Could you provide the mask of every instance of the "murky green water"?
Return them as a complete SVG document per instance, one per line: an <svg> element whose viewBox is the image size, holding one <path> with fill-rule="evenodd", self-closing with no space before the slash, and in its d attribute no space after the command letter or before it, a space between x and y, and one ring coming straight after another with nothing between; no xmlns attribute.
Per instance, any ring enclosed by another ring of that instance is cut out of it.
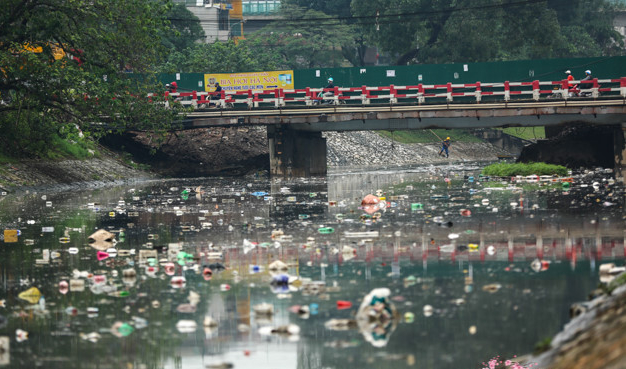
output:
<svg viewBox="0 0 626 369"><path fill-rule="evenodd" d="M569 305L582 300L599 284L598 265L607 262L624 263L623 193L601 173L574 182L569 189L560 184L525 184L513 190L500 182L477 177L477 167L467 166L329 174L328 178L276 181L260 178L171 180L138 184L126 187L65 193L40 192L0 197L0 229L5 230L0 248L2 295L6 306L0 307L1 365L8 368L226 368L364 368L474 368L495 355L507 357L529 353L536 343L557 333L569 319ZM363 325L354 321L364 296L377 287L390 289L385 302L391 319ZM100 228L115 234L116 243L90 245L87 237ZM369 193L386 198L383 204L364 209L360 201ZM328 328L330 319L351 319L341 330ZM255 307L265 302L273 307L273 314L255 314ZM286 264L284 271L269 272L269 264L278 259ZM277 274L289 274L291 283L278 282ZM291 334L269 333L268 326ZM11 230L20 230L15 243Z"/></svg>

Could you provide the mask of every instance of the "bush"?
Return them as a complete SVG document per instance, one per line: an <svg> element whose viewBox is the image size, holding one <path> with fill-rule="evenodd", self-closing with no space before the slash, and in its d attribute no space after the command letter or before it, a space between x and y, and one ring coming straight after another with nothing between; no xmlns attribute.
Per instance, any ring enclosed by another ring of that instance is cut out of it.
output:
<svg viewBox="0 0 626 369"><path fill-rule="evenodd" d="M549 175L566 176L568 173L568 169L564 166L542 163L498 163L487 166L483 169L482 174L489 176L507 177L520 175L524 176L531 175Z"/></svg>

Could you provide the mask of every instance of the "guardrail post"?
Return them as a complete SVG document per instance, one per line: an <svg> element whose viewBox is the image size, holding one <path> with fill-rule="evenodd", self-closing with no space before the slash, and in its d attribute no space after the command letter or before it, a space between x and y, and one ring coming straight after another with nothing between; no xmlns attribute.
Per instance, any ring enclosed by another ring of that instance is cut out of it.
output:
<svg viewBox="0 0 626 369"><path fill-rule="evenodd" d="M447 84L447 100L448 102L452 102L453 101L452 90L452 85L449 81Z"/></svg>
<svg viewBox="0 0 626 369"><path fill-rule="evenodd" d="M196 108L197 110L197 91L193 90L195 91L192 91L192 99L191 104L195 111Z"/></svg>
<svg viewBox="0 0 626 369"><path fill-rule="evenodd" d="M593 79L592 96L594 98L598 98L599 96L599 88L598 79L596 78Z"/></svg>
<svg viewBox="0 0 626 369"><path fill-rule="evenodd" d="M249 109L253 107L254 107L253 98L252 90L249 89L248 91L247 98L247 104Z"/></svg>
<svg viewBox="0 0 626 369"><path fill-rule="evenodd" d="M561 83L561 89L560 93L563 99L566 100L569 96L569 82L567 79L563 79Z"/></svg>
<svg viewBox="0 0 626 369"><path fill-rule="evenodd" d="M424 92L423 84L419 83L421 84L418 84L418 92L417 96L418 100L418 104L422 104L425 103L425 99Z"/></svg>
<svg viewBox="0 0 626 369"><path fill-rule="evenodd" d="M306 87L305 92L305 104L306 106L310 106L312 105L311 94L310 87Z"/></svg>
<svg viewBox="0 0 626 369"><path fill-rule="evenodd" d="M505 81L504 84L504 98L506 102L510 101L510 83L509 81Z"/></svg>
<svg viewBox="0 0 626 369"><path fill-rule="evenodd" d="M225 91L223 90L221 91L220 92L220 104L221 108L225 108L226 106L225 98L226 100Z"/></svg>
<svg viewBox="0 0 626 369"><path fill-rule="evenodd" d="M397 103L396 92L394 85L392 85L394 84L390 85L390 104L395 104Z"/></svg>
<svg viewBox="0 0 626 369"><path fill-rule="evenodd" d="M476 87L475 92L476 102L479 103L481 102L482 93L481 92L481 85L480 81L477 81L476 83Z"/></svg>
<svg viewBox="0 0 626 369"><path fill-rule="evenodd" d="M536 102L537 101L540 99L540 87L539 82L540 81L536 80L532 82L533 92L533 98Z"/></svg>
<svg viewBox="0 0 626 369"><path fill-rule="evenodd" d="M334 105L338 105L339 103L339 98L338 100L339 92L339 87L335 86L333 91L334 97L333 95Z"/></svg>
<svg viewBox="0 0 626 369"><path fill-rule="evenodd" d="M620 80L620 93L622 97L626 98L626 77L621 77Z"/></svg>
<svg viewBox="0 0 626 369"><path fill-rule="evenodd" d="M254 96L254 108L258 108L259 106L258 97L258 93L255 93Z"/></svg>
<svg viewBox="0 0 626 369"><path fill-rule="evenodd" d="M367 105L365 104L370 104L369 91L368 91L366 86L364 84L361 88L361 94L362 104Z"/></svg>
<svg viewBox="0 0 626 369"><path fill-rule="evenodd" d="M274 92L275 100L275 107L281 107L283 106L283 102L281 96L281 89L276 88Z"/></svg>

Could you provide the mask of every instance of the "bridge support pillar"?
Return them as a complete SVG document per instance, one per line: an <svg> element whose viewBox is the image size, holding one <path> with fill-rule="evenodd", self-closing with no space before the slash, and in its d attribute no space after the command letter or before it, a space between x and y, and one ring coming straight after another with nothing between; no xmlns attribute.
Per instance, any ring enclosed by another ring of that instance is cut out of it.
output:
<svg viewBox="0 0 626 369"><path fill-rule="evenodd" d="M326 143L326 139L322 137L321 132L312 132L293 130L280 125L269 125L267 129L268 141L270 157L270 172L272 176L293 177L325 176L327 172Z"/></svg>
<svg viewBox="0 0 626 369"><path fill-rule="evenodd" d="M614 143L615 165L615 174L616 180L625 183L624 178L626 174L626 123L622 123L620 128L616 129L614 136Z"/></svg>

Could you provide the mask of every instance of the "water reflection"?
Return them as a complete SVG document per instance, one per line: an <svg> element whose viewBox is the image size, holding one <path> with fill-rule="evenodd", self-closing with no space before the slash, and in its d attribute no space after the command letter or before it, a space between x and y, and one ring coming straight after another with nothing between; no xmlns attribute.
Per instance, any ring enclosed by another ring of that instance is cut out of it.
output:
<svg viewBox="0 0 626 369"><path fill-rule="evenodd" d="M444 368L473 367L496 355L506 356L529 352L537 342L556 333L568 319L569 304L583 300L598 285L598 264L611 261L624 262L623 190L596 173L567 186L551 182L506 184L479 176L472 165L374 172L332 173L327 178L272 181L257 178L176 180L148 182L134 186L72 193L34 193L0 198L0 222L4 231L1 252L4 308L0 308L0 343L4 348L0 361L4 367L27 368L117 368L244 367L267 368ZM360 203L367 194L376 195L386 205L371 214L363 210ZM357 313L364 302L375 310L360 325ZM369 292L387 288L390 295L372 299ZM91 238L98 229L108 232Z"/></svg>

